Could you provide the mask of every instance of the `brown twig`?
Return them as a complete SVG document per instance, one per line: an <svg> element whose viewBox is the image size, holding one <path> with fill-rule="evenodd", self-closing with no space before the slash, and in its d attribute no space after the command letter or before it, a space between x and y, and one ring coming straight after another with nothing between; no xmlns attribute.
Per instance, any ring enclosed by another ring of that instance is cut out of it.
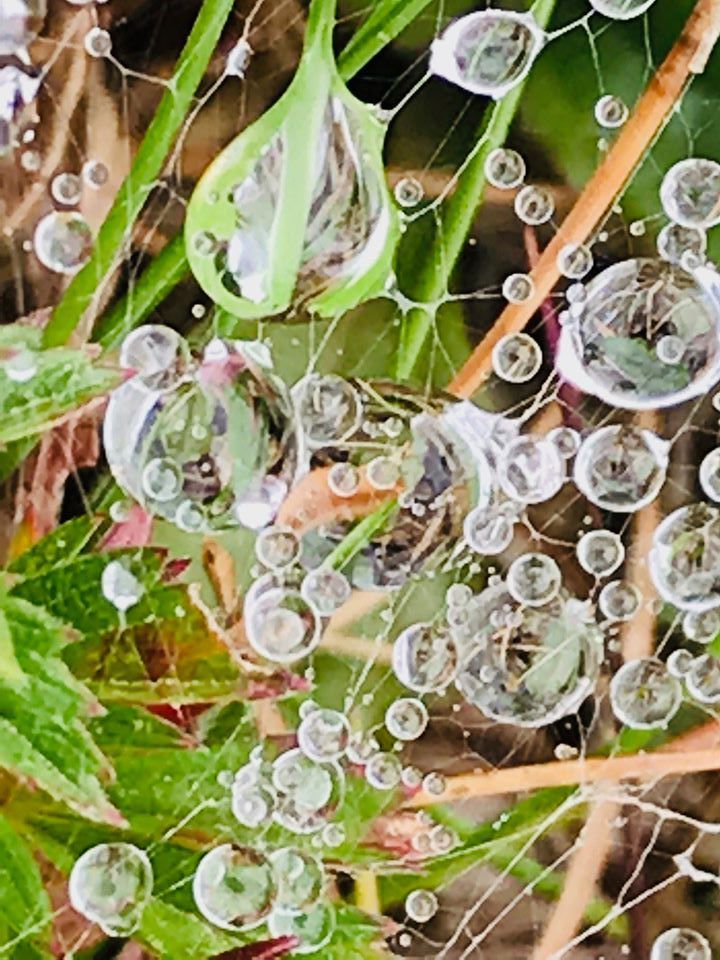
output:
<svg viewBox="0 0 720 960"><path fill-rule="evenodd" d="M661 66L655 74L619 137L583 190L572 210L542 254L531 274L534 284L534 294L521 304L509 304L450 384L449 391L467 399L477 390L491 370L493 346L506 334L521 331L553 289L559 278L558 256L565 245L584 243L607 214L667 120L684 91L691 76L703 72L708 58L720 34L720 0L698 0L684 30Z"/></svg>

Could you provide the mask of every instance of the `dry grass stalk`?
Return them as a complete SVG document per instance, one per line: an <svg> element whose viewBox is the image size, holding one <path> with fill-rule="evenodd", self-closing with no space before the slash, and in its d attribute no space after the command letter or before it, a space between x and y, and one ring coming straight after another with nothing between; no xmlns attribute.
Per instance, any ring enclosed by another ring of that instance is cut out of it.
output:
<svg viewBox="0 0 720 960"><path fill-rule="evenodd" d="M585 243L610 210L683 94L690 76L703 72L708 58L720 34L720 0L699 0L681 35L651 81L614 145L585 187L570 213L542 254L531 274L534 284L534 294L520 305L509 304L448 387L451 392L465 398L472 396L490 372L493 346L505 335L522 330L552 291L560 276L557 262L559 254L565 245Z"/></svg>

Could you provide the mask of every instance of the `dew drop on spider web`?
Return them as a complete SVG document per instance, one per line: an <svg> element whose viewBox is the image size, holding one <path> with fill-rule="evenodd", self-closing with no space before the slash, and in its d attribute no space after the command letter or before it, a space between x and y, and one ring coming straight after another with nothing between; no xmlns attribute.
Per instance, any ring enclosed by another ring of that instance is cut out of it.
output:
<svg viewBox="0 0 720 960"><path fill-rule="evenodd" d="M550 556L539 553L527 553L515 559L508 569L506 581L508 591L518 603L530 606L542 606L548 603L558 595L562 582L560 570L557 564Z"/></svg>
<svg viewBox="0 0 720 960"><path fill-rule="evenodd" d="M338 760L345 755L350 735L350 727L347 718L340 712L332 709L318 708L310 713L301 720L297 733L298 746L309 759L321 763Z"/></svg>
<svg viewBox="0 0 720 960"><path fill-rule="evenodd" d="M589 501L604 509L615 512L635 512L654 500L664 484L668 462L669 445L650 431L623 425L611 425L594 431L582 442L575 460L573 478L576 485Z"/></svg>
<svg viewBox="0 0 720 960"><path fill-rule="evenodd" d="M69 880L69 897L72 907L91 922L98 924L106 935L114 937L127 937L138 927L144 909L150 899L153 886L152 867L144 851L131 844L119 842L96 845L87 851L74 863Z"/></svg>
<svg viewBox="0 0 720 960"><path fill-rule="evenodd" d="M263 566L274 571L281 570L291 566L297 559L300 553L300 542L298 536L291 528L282 526L270 526L259 532L255 544L256 557Z"/></svg>
<svg viewBox="0 0 720 960"><path fill-rule="evenodd" d="M131 333L124 339L120 353L120 365L124 368L135 372L134 385L141 385L150 390L163 390L173 387L183 373L187 358L184 341L180 335L171 328L161 325L143 325Z"/></svg>
<svg viewBox="0 0 720 960"><path fill-rule="evenodd" d="M250 590L245 597L244 610L244 623L248 641L255 651L268 660L279 663L292 663L307 656L319 643L321 632L318 615L297 590L267 582L257 594Z"/></svg>
<svg viewBox="0 0 720 960"><path fill-rule="evenodd" d="M412 208L418 205L422 200L424 196L424 190L422 185L419 180L413 177L403 177L397 181L394 190L394 195L397 202L402 208Z"/></svg>
<svg viewBox="0 0 720 960"><path fill-rule="evenodd" d="M533 378L539 372L542 362L542 352L536 341L528 335L523 333L514 333L506 335L500 339L493 349L492 354L492 363L495 374L503 380L509 383L524 383ZM513 275L517 277L522 275Z"/></svg>
<svg viewBox="0 0 720 960"><path fill-rule="evenodd" d="M322 830L342 801L344 790L344 772L336 762L317 763L305 755L301 749L294 748L280 755L272 764L272 786L278 796L273 817L280 825L296 834L311 834Z"/></svg>
<svg viewBox="0 0 720 960"><path fill-rule="evenodd" d="M610 686L610 702L614 715L621 724L636 729L653 729L659 727L665 727L679 709L682 699L682 688L678 679L672 676L663 662L655 658L642 658L624 663L613 677Z"/></svg>
<svg viewBox="0 0 720 960"><path fill-rule="evenodd" d="M353 465L342 462L333 465L328 474L328 487L334 495L341 497L351 497L357 491L360 481L359 471Z"/></svg>
<svg viewBox="0 0 720 960"><path fill-rule="evenodd" d="M274 904L274 910L290 913L299 913L305 911L316 903L322 894L325 880L324 868L320 860L308 852L291 847L284 847L270 854L269 859L275 872L277 887L277 894Z"/></svg>
<svg viewBox="0 0 720 960"><path fill-rule="evenodd" d="M549 500L560 490L566 480L566 469L564 461L554 444L546 439L525 435L517 438L509 443L499 457L498 468L498 480L504 492L511 498L521 503L534 504Z"/></svg>
<svg viewBox="0 0 720 960"><path fill-rule="evenodd" d="M92 251L93 241L92 233L85 219L79 213L54 211L41 218L34 231L33 246L37 258L45 267L54 272L68 275L76 273L88 259Z"/></svg>
<svg viewBox="0 0 720 960"><path fill-rule="evenodd" d="M532 279L528 274L520 273L514 273L505 278L502 287L502 291L503 295L508 302L516 304L522 303L529 299L533 295L535 287Z"/></svg>
<svg viewBox="0 0 720 960"><path fill-rule="evenodd" d="M365 766L365 777L368 783L376 789L382 791L393 790L401 784L402 770L402 764L398 757L390 753L380 752L373 755Z"/></svg>
<svg viewBox="0 0 720 960"><path fill-rule="evenodd" d="M701 158L689 158L674 165L666 173L661 186L660 197L663 208L667 216L676 223L687 228L707 229L720 223L720 164L715 161Z"/></svg>
<svg viewBox="0 0 720 960"><path fill-rule="evenodd" d="M570 427L556 427L547 433L547 439L555 445L563 459L568 460L575 456L581 444L581 438L578 431Z"/></svg>
<svg viewBox="0 0 720 960"><path fill-rule="evenodd" d="M699 481L703 491L707 497L716 502L720 502L720 448L715 448L704 457L701 463L699 473Z"/></svg>
<svg viewBox="0 0 720 960"><path fill-rule="evenodd" d="M104 568L101 577L101 590L104 597L118 610L124 613L140 601L145 591L143 585L126 565L128 561L112 560Z"/></svg>
<svg viewBox="0 0 720 960"><path fill-rule="evenodd" d="M391 736L400 741L412 741L418 739L424 732L428 723L428 711L422 701L416 698L401 698L394 701L388 708L385 715L385 725Z"/></svg>
<svg viewBox="0 0 720 960"><path fill-rule="evenodd" d="M548 189L534 185L527 185L520 190L514 201L514 209L517 216L522 222L528 225L535 226L548 222L552 217L555 211L555 202L552 194Z"/></svg>
<svg viewBox="0 0 720 960"><path fill-rule="evenodd" d="M712 956L711 948L707 939L698 932L689 928L672 928L665 931L656 938L652 945L650 956L650 960L711 960Z"/></svg>
<svg viewBox="0 0 720 960"><path fill-rule="evenodd" d="M245 76L246 71L253 53L252 47L245 38L240 38L227 55L225 66L225 73L229 76L233 76L241 78Z"/></svg>
<svg viewBox="0 0 720 960"><path fill-rule="evenodd" d="M631 620L640 608L642 601L642 595L638 587L628 581L618 580L606 584L602 589L598 598L598 604L601 614L612 622L622 622Z"/></svg>
<svg viewBox="0 0 720 960"><path fill-rule="evenodd" d="M271 912L277 893L276 878L271 864L259 851L226 842L205 854L198 865L193 880L193 893L196 905L203 916L214 925L230 931L249 930L261 924Z"/></svg>
<svg viewBox="0 0 720 960"><path fill-rule="evenodd" d="M464 520L463 531L464 539L470 549L482 556L493 556L504 552L510 545L514 536L515 516L507 514L493 508L487 508L478 507L469 512Z"/></svg>
<svg viewBox="0 0 720 960"><path fill-rule="evenodd" d="M74 206L79 202L81 195L82 182L79 176L68 172L64 172L55 176L52 181L50 189L52 197L57 203L67 206Z"/></svg>
<svg viewBox="0 0 720 960"><path fill-rule="evenodd" d="M655 0L590 0L591 6L599 13L611 19L624 20L632 19L641 15L651 8Z"/></svg>
<svg viewBox="0 0 720 960"><path fill-rule="evenodd" d="M106 165L102 161L91 159L84 163L82 169L82 177L84 182L90 187L94 189L99 189L108 183L109 177L109 171Z"/></svg>
<svg viewBox="0 0 720 960"><path fill-rule="evenodd" d="M673 651L667 658L666 665L668 671L674 678L683 679L690 669L693 663L694 658L691 652L684 648L680 648Z"/></svg>
<svg viewBox="0 0 720 960"><path fill-rule="evenodd" d="M94 26L86 33L84 40L84 47L89 56L96 58L103 58L110 55L112 48L112 39L110 33L106 30L100 27Z"/></svg>
<svg viewBox="0 0 720 960"><path fill-rule="evenodd" d="M416 623L404 630L396 639L393 647L392 662L394 672L398 680L409 689L422 693L427 692L437 692L445 689L454 678L458 660L458 653L455 643L448 634L428 623Z"/></svg>
<svg viewBox="0 0 720 960"><path fill-rule="evenodd" d="M331 616L345 604L351 595L351 587L347 578L342 572L329 568L321 568L309 572L304 578L301 584L301 596L322 616Z"/></svg>
<svg viewBox="0 0 720 960"><path fill-rule="evenodd" d="M684 678L689 694L699 702L705 704L715 704L720 702L720 663L715 656L704 654L698 657L694 658Z"/></svg>
<svg viewBox="0 0 720 960"><path fill-rule="evenodd" d="M451 852L458 844L458 836L452 828L439 824L432 828L429 835L429 843L430 851L436 855L442 855ZM442 789L439 788L435 791L429 789L424 783L424 788L426 792L433 796L442 797L445 792L447 785L445 779L442 775L436 775L442 782Z"/></svg>
<svg viewBox="0 0 720 960"><path fill-rule="evenodd" d="M22 53L25 49L35 38L42 28L47 10L47 0L5 0L0 8L0 56L6 57Z"/></svg>
<svg viewBox="0 0 720 960"><path fill-rule="evenodd" d="M291 914L278 910L271 914L268 921L268 929L271 937L276 938L287 936L298 938L300 945L293 947L292 953L300 955L317 953L330 942L336 926L336 916L334 907L331 903L321 902L305 912Z"/></svg>
<svg viewBox="0 0 720 960"><path fill-rule="evenodd" d="M599 98L595 105L594 111L595 119L600 126L609 129L615 129L620 127L627 121L629 114L629 109L623 100L618 96L608 94Z"/></svg>
<svg viewBox="0 0 720 960"><path fill-rule="evenodd" d="M557 263L559 271L564 277L574 280L581 280L593 269L594 259L591 249L583 244L566 244L559 253Z"/></svg>
<svg viewBox="0 0 720 960"><path fill-rule="evenodd" d="M656 530L647 560L651 577L660 597L682 610L700 612L720 607L720 510L703 502L677 509L664 519Z"/></svg>
<svg viewBox="0 0 720 960"><path fill-rule="evenodd" d="M685 614L682 623L683 632L688 639L701 644L707 644L713 641L720 631L720 610L714 609L701 612L695 612L691 611Z"/></svg>
<svg viewBox="0 0 720 960"><path fill-rule="evenodd" d="M321 447L328 444L338 443L350 437L359 427L363 414L363 402L358 390L349 382L338 376L311 374L299 381L293 389L293 397L300 426L308 443L313 447Z"/></svg>
<svg viewBox="0 0 720 960"><path fill-rule="evenodd" d="M149 500L163 503L174 500L178 495L182 486L182 473L178 464L170 458L156 458L148 462L142 473L142 481L143 491Z"/></svg>
<svg viewBox="0 0 720 960"><path fill-rule="evenodd" d="M544 44L544 34L532 15L502 10L484 10L464 16L452 23L431 47L430 71L473 93L498 99L523 80Z"/></svg>
<svg viewBox="0 0 720 960"><path fill-rule="evenodd" d="M430 890L421 890L415 890L408 894L405 901L405 911L409 919L418 923L425 923L431 920L437 912L438 908L438 901L434 892Z"/></svg>
<svg viewBox="0 0 720 960"><path fill-rule="evenodd" d="M521 154L514 150L507 148L502 147L491 150L485 162L484 172L489 183L496 188L504 190L517 188L523 183L526 173L526 164Z"/></svg>
<svg viewBox="0 0 720 960"><path fill-rule="evenodd" d="M601 530L594 530L583 534L577 545L576 551L579 564L586 572L598 577L608 576L620 567L624 560L625 554L625 548L619 536L611 531Z"/></svg>
<svg viewBox="0 0 720 960"><path fill-rule="evenodd" d="M707 247L707 235L704 230L694 227L683 226L672 222L665 225L658 234L656 242L659 256L664 260L675 265L681 264L683 258L688 252L696 256L699 260L703 260Z"/></svg>
<svg viewBox="0 0 720 960"><path fill-rule="evenodd" d="M541 727L573 713L593 690L598 670L602 638L587 605L562 593L544 607L520 606L508 591L504 583L500 582L485 589L474 601L470 626L473 640L473 654L464 660L456 684L467 701L477 707L487 716L500 722L527 727Z"/></svg>

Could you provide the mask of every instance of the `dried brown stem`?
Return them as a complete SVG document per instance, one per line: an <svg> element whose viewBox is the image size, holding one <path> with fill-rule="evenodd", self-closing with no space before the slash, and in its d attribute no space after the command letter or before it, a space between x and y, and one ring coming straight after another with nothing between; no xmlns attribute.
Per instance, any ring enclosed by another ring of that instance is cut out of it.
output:
<svg viewBox="0 0 720 960"><path fill-rule="evenodd" d="M461 397L471 397L490 372L493 346L505 335L522 330L552 291L559 278L558 256L565 244L584 244L607 214L679 101L691 76L702 72L720 33L720 0L698 0L684 30L661 66L655 74L618 139L582 192L572 210L542 254L531 274L534 284L534 294L521 304L509 304L450 384L449 391Z"/></svg>

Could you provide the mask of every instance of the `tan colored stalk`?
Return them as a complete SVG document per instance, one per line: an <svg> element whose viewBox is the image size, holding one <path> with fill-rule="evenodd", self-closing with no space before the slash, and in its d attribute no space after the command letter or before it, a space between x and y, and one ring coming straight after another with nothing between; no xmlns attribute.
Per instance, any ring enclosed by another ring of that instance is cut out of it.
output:
<svg viewBox="0 0 720 960"><path fill-rule="evenodd" d="M685 28L665 60L653 77L617 140L583 190L572 210L542 254L531 274L534 284L534 294L521 304L509 304L450 384L449 391L463 398L472 396L490 372L493 346L506 334L521 331L553 290L559 278L558 256L566 244L584 244L603 221L674 109L692 75L702 73L720 33L720 0L698 0Z"/></svg>

